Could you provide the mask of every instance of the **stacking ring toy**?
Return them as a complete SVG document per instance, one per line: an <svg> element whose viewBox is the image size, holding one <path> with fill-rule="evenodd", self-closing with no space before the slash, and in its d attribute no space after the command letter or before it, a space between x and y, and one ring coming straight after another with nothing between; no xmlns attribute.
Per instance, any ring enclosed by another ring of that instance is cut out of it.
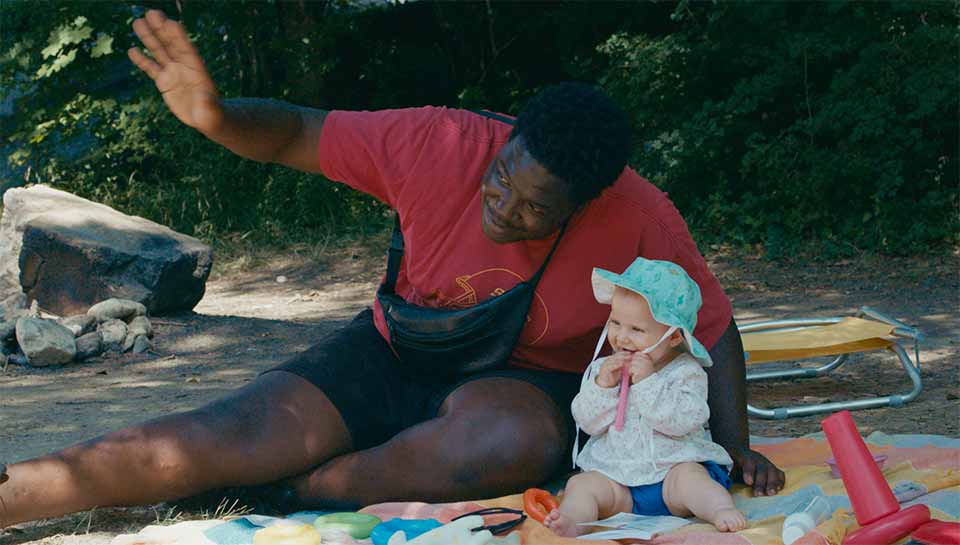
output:
<svg viewBox="0 0 960 545"><path fill-rule="evenodd" d="M542 524L548 514L554 509L558 508L558 503L554 497L548 492L544 490L535 488L529 488L523 494L523 498L524 510L528 513L530 517Z"/></svg>
<svg viewBox="0 0 960 545"><path fill-rule="evenodd" d="M277 524L259 530L254 534L253 541L253 545L319 545L321 541L320 533L314 528L308 525L303 524L299 525L291 524Z"/></svg>
<svg viewBox="0 0 960 545"><path fill-rule="evenodd" d="M314 527L318 530L337 530L349 534L352 538L359 539L365 539L369 537L374 527L381 523L381 519L369 514L349 512L342 512L325 515L318 517L314 523Z"/></svg>

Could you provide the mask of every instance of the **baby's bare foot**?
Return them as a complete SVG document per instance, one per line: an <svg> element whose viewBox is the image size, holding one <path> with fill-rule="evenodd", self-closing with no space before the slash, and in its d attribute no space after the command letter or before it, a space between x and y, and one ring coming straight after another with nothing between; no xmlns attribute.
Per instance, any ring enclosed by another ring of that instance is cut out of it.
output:
<svg viewBox="0 0 960 545"><path fill-rule="evenodd" d="M558 535L566 537L576 537L578 532L576 523L568 517L560 513L559 509L553 509L544 520L544 525Z"/></svg>
<svg viewBox="0 0 960 545"><path fill-rule="evenodd" d="M723 532L736 532L742 530L747 527L747 522L743 514L735 508L726 508L715 511L711 521L717 529Z"/></svg>

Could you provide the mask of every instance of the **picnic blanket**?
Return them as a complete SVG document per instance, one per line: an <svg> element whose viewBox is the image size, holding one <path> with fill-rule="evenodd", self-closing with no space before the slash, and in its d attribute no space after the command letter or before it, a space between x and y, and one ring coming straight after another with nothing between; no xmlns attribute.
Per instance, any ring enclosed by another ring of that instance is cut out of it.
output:
<svg viewBox="0 0 960 545"><path fill-rule="evenodd" d="M858 528L842 480L833 477L826 462L832 455L822 432L799 438L752 438L752 446L787 472L786 488L774 497L754 497L746 487L736 484L732 490L737 506L749 519L749 528L737 533L719 533L709 524L697 521L680 529L644 542L659 545L689 545L707 543L714 545L780 545L782 524L785 516L795 511L814 495L824 496L835 510L833 516L798 541L795 545L840 545L844 536ZM884 454L888 457L883 472L895 495L904 507L920 503L929 506L933 518L948 521L960 521L960 439L931 435L892 435L876 432L866 438L868 448L875 454ZM254 532L269 521L269 517L245 517L229 521L196 521L163 527L151 526L135 535L118 536L111 545L251 545ZM493 499L436 505L412 502L373 505L361 510L387 520L393 518L432 518L444 523L459 515L485 507L509 507L523 509L520 494ZM559 537L529 518L516 532L522 545L581 545L588 543L603 545L618 545L613 541L586 541ZM303 512L290 517L309 522L317 516L317 512ZM343 536L339 542L345 545L370 544L370 540L351 540ZM324 543L334 544L338 541L325 539Z"/></svg>

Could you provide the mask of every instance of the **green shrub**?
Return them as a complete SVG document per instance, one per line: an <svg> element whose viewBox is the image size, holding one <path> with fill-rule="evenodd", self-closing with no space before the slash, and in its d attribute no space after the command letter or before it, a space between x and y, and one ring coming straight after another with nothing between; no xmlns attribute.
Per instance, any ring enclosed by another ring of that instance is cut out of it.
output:
<svg viewBox="0 0 960 545"><path fill-rule="evenodd" d="M957 11L951 3L909 1L896 2L726 3L696 6L680 31L661 38L622 34L614 35L598 48L611 62L600 81L629 109L643 143L632 162L640 171L668 191L703 241L763 242L773 257L813 245L839 254L861 249L901 254L958 241L958 118Z"/></svg>
<svg viewBox="0 0 960 545"><path fill-rule="evenodd" d="M97 10L89 10L86 2L23 2L2 5L2 27L16 32L4 33L0 61L0 77L16 99L16 114L1 121L12 151L8 157L10 171L32 183L46 183L210 240L225 232L253 232L265 240L310 237L316 231L363 232L365 225L377 229L386 223L383 206L368 197L317 176L241 159L180 124L165 108L153 84L126 59L125 50L135 43L129 24L145 11L132 3L100 3ZM230 40L249 39L256 20L251 10L269 11L269 4L246 2L235 5L224 25L215 5L204 5L192 20L200 48L211 63L223 91L235 96L242 91L264 91L251 86L258 80L270 81L269 90L279 95L295 95L293 87L307 63L291 61L289 79L281 82L243 72L229 73L231 63L243 64L236 57L253 54ZM174 3L153 2L148 5L176 14ZM298 42L305 55L308 44L291 38L287 42ZM273 46L279 48L291 45L278 38ZM236 55L222 54L223 43Z"/></svg>

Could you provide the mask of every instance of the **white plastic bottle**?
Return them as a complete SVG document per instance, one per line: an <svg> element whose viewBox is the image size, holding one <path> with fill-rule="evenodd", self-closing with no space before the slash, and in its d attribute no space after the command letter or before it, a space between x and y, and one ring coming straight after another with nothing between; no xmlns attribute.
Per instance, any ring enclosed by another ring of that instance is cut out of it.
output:
<svg viewBox="0 0 960 545"><path fill-rule="evenodd" d="M784 521L782 532L782 539L785 545L790 545L822 522L826 520L831 516L833 511L828 500L821 496L816 496L812 498L799 510L786 517Z"/></svg>

